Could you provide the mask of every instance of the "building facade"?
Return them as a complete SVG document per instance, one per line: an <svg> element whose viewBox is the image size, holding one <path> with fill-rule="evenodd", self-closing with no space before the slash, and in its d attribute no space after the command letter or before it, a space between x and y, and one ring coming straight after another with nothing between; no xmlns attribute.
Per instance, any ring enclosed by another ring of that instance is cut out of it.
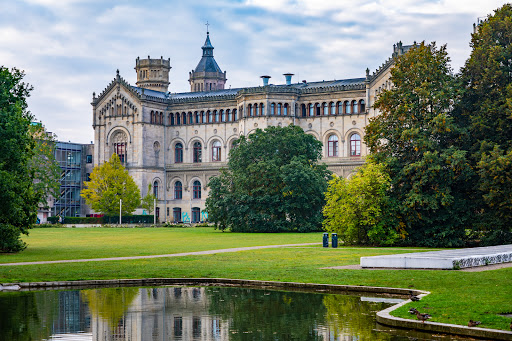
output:
<svg viewBox="0 0 512 341"><path fill-rule="evenodd" d="M161 221L174 221L195 222L206 220L205 201L208 194L208 181L226 166L229 151L234 141L241 135L247 135L259 128L264 129L269 126L297 125L323 143L323 159L329 169L340 176L348 177L362 163L368 151L363 141L364 129L370 118L378 114L372 107L376 97L384 89L391 88L390 71L395 57L405 52L409 47L399 43L394 46L392 55L372 75L367 68L365 77L349 79L314 82L292 82L292 74L284 74L284 84L269 84L269 76L263 76L263 86L225 89L226 73L222 71L214 59L213 48L208 32L200 62L189 74L190 93L172 93L168 92L170 59L136 59L137 82L135 86L128 84L117 71L115 79L97 96L93 92L94 163L100 164L108 160L113 153L117 154L145 196L149 183L158 199L157 215Z"/></svg>

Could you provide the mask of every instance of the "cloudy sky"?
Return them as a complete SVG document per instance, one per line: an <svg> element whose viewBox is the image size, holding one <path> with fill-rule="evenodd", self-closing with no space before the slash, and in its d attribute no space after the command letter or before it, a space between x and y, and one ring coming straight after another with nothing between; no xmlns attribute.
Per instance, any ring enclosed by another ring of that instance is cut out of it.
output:
<svg viewBox="0 0 512 341"><path fill-rule="evenodd" d="M166 0L127 1L91 0L3 0L0 9L0 65L26 70L26 81L35 86L29 101L30 111L51 131L57 134L59 140L86 143L93 140L91 99L93 92L100 93L115 76L116 68L131 85L136 83L134 67L136 57L171 58L170 92L185 92L189 90L188 72L195 68L200 59L208 21L215 58L222 70L227 70L227 87L258 86L261 82L259 75L270 74L274 84L284 83L283 72L295 73L294 81L306 80L311 81L364 77L366 67L373 71L391 55L393 43L401 41L405 44L423 40L447 45L454 70L458 71L470 53L469 41L474 23L505 3L501 0L296 0L192 0L188 1Z"/></svg>

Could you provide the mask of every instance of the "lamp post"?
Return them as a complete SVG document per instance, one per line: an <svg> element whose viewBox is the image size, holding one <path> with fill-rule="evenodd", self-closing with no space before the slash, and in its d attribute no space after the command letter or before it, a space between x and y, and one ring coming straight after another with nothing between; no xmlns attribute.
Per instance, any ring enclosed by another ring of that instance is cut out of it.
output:
<svg viewBox="0 0 512 341"><path fill-rule="evenodd" d="M122 222L122 199L120 199L119 215L119 223L121 226Z"/></svg>

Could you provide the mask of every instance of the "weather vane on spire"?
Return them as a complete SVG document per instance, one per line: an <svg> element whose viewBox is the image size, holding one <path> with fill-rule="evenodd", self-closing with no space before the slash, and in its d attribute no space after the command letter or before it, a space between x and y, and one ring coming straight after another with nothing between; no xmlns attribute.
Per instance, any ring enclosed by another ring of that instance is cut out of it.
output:
<svg viewBox="0 0 512 341"><path fill-rule="evenodd" d="M207 26L207 34L209 34L209 27L210 23L209 25L208 20L205 25Z"/></svg>

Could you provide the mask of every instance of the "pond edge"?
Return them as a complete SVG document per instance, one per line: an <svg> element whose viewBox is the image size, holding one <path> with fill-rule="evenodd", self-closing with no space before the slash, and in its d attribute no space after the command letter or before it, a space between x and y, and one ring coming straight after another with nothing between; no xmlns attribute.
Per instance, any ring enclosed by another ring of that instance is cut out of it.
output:
<svg viewBox="0 0 512 341"><path fill-rule="evenodd" d="M194 285L207 286L211 285L266 288L297 289L312 289L316 291L341 292L361 292L396 295L406 295L413 294L421 297L429 294L431 292L401 288L343 285L290 282L283 282L251 280L216 278L147 278L143 279L84 280L72 281L37 282L0 283L0 291L19 291L48 289L88 287L125 286L150 286L173 285ZM490 329L432 322L423 322L391 316L391 312L400 307L411 302L409 299L381 311L377 313L376 319L378 323L394 327L419 330L429 332L461 335L486 339L505 340L512 340L512 332L502 330Z"/></svg>

